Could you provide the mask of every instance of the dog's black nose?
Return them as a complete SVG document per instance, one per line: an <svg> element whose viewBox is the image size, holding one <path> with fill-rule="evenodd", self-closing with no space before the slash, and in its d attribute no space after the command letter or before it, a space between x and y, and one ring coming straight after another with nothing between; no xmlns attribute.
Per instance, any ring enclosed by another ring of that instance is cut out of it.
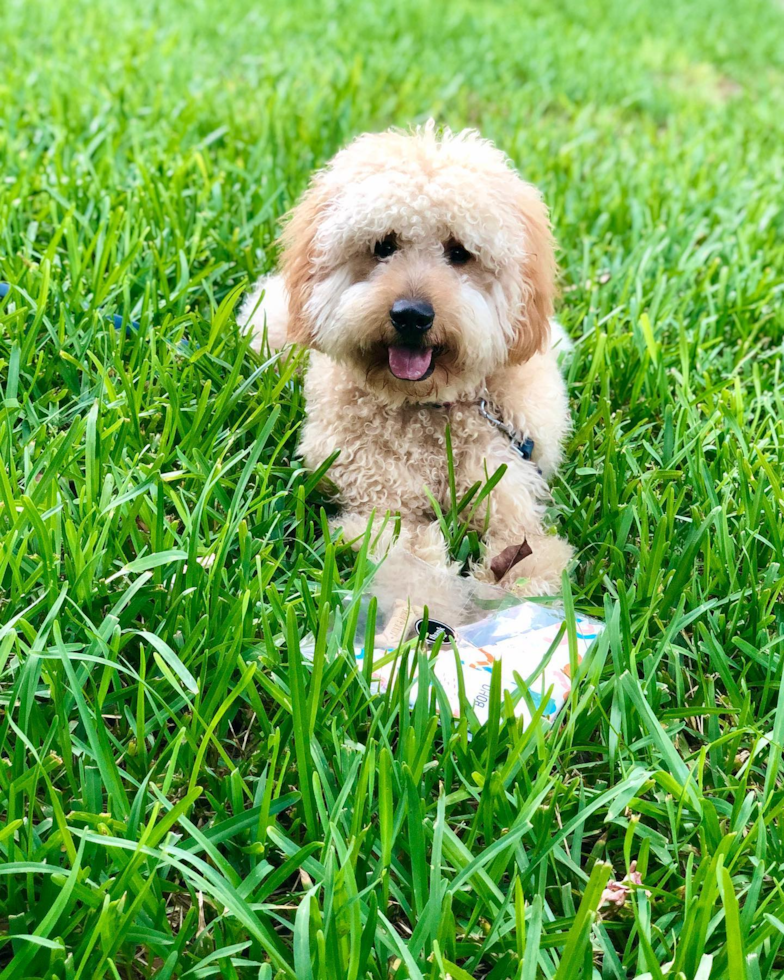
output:
<svg viewBox="0 0 784 980"><path fill-rule="evenodd" d="M390 318L395 329L402 333L423 333L431 329L434 319L435 313L431 304L422 300L400 299L393 304L390 310Z"/></svg>

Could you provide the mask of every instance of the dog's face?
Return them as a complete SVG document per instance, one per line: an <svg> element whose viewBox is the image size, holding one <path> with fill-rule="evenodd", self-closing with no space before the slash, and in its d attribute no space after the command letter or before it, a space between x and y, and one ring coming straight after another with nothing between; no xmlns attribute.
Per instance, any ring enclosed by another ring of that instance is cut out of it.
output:
<svg viewBox="0 0 784 980"><path fill-rule="evenodd" d="M517 176L502 153L472 132L437 136L430 126L410 136L391 132L360 137L315 177L284 231L283 271L290 300L290 339L310 345L354 369L359 381L390 402L450 401L480 386L485 379L504 365L524 361L547 343L554 288L555 262L547 212L536 190Z"/></svg>

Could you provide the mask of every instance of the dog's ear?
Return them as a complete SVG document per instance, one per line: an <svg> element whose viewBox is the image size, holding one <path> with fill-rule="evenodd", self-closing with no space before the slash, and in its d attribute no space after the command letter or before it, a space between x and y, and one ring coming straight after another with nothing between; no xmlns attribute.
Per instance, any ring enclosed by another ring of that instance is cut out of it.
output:
<svg viewBox="0 0 784 980"><path fill-rule="evenodd" d="M315 241L320 220L330 198L322 181L317 177L290 213L281 237L283 248L281 268L289 298L288 340L305 345L311 345L313 341L312 325L305 309L317 277Z"/></svg>
<svg viewBox="0 0 784 980"><path fill-rule="evenodd" d="M509 363L522 363L536 353L546 349L550 336L550 319L553 315L556 292L556 276L555 245L551 229L548 210L536 188L520 180L517 191L515 204L524 229L526 244L526 255L521 267L522 299L515 324L515 334L509 353Z"/></svg>

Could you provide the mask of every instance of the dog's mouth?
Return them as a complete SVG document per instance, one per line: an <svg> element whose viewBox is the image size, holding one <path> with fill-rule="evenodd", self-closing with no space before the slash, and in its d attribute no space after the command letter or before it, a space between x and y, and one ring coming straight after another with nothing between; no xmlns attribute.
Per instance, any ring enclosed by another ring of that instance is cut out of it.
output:
<svg viewBox="0 0 784 980"><path fill-rule="evenodd" d="M405 381L421 381L427 379L435 369L436 351L433 347L419 347L400 345L393 345L388 347L388 361L389 369L395 378Z"/></svg>

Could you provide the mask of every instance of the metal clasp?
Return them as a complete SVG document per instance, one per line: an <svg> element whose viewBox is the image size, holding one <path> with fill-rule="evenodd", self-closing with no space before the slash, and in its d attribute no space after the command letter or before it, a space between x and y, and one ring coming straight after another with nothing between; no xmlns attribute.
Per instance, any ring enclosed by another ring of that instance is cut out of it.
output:
<svg viewBox="0 0 784 980"><path fill-rule="evenodd" d="M487 398L481 397L478 403L478 407L481 415L494 426L502 431L509 439L512 447L524 461L531 461L534 447L534 441L530 438L520 440L516 431L510 423L504 421L492 413L489 409Z"/></svg>

